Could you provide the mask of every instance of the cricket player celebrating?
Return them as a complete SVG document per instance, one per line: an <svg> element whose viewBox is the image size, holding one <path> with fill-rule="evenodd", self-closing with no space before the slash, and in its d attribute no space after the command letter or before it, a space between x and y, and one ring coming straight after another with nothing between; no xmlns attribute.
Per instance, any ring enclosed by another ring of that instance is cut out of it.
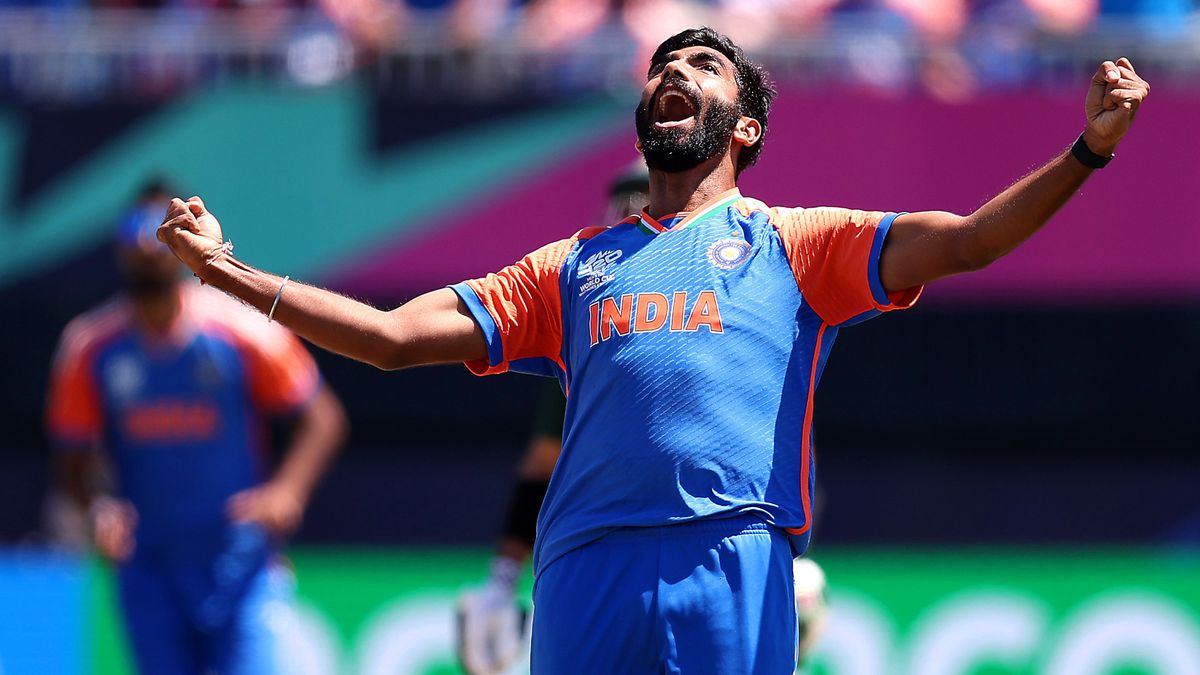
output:
<svg viewBox="0 0 1200 675"><path fill-rule="evenodd" d="M565 402L560 388L548 382L542 389L534 418L534 431L520 463L501 537L485 585L462 594L457 605L457 647L460 663L468 675L493 675L506 672L520 656L526 640L527 616L515 594L523 565L535 546L536 520L547 491L554 467L561 452ZM826 604L824 572L809 558L796 558L793 563L799 639L797 654L801 663L816 643L824 623ZM647 206L649 195L649 173L640 159L635 166L618 176L610 185L605 222L612 222Z"/></svg>
<svg viewBox="0 0 1200 675"><path fill-rule="evenodd" d="M1034 234L1113 153L1150 90L1127 59L1100 64L1085 100L1086 126L1073 145L969 215L772 207L739 194L736 178L760 155L774 93L764 73L729 40L710 29L691 29L670 37L654 52L635 118L639 144L651 173L649 206L639 215L549 244L494 274L427 294L388 312L254 269L233 256L217 220L198 198L173 201L158 235L200 278L256 307L326 349L387 369L461 361L478 374L553 371L568 394L562 451L539 516L536 544L532 668L535 673L788 673L795 667L796 612L792 597L792 557L806 548L812 522L812 412L815 387L838 330L883 312L911 307L927 281L984 267ZM303 217L292 205L280 204L281 217Z"/></svg>
<svg viewBox="0 0 1200 675"><path fill-rule="evenodd" d="M50 436L57 449L63 487L90 516L97 550L116 564L120 606L138 671L147 675L268 675L290 673L280 639L280 612L271 609L290 600L290 575L275 564L279 540L297 528L310 493L337 451L347 427L341 404L321 381L313 359L293 335L216 292L181 284L179 262L154 237L167 196L151 186L119 224L117 236L119 258L128 293L74 320L66 329L53 367L47 414ZM269 472L266 442L272 416L292 416L297 420L288 452L274 475ZM99 451L111 462L117 490L111 495L98 494Z"/></svg>

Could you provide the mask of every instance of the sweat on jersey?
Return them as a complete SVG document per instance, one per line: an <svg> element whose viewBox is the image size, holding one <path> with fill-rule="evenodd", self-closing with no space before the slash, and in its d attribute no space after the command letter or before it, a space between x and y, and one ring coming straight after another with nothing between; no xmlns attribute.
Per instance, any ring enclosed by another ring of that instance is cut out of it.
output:
<svg viewBox="0 0 1200 675"><path fill-rule="evenodd" d="M814 391L838 330L886 311L911 307L919 297L920 287L887 295L879 278L879 255L895 214L832 208L772 208L732 190L715 197L693 213L659 221L644 213L608 228L586 228L570 238L547 245L497 273L452 286L485 333L489 359L466 364L477 375L510 370L557 376L568 394L562 451L539 517L534 561L536 573L565 553L618 528L658 526L751 513L791 533L800 552L806 547L812 524L813 461L811 424Z"/></svg>
<svg viewBox="0 0 1200 675"><path fill-rule="evenodd" d="M119 298L72 321L65 330L52 369L46 421L54 446L63 451L105 450L113 460L119 494L132 502L139 515L136 537L138 553L222 542L228 523L224 502L234 493L261 483L266 477L267 417L294 413L310 401L321 383L313 358L290 332L209 289L182 288L182 313L166 336L154 337L138 327L130 301Z"/></svg>

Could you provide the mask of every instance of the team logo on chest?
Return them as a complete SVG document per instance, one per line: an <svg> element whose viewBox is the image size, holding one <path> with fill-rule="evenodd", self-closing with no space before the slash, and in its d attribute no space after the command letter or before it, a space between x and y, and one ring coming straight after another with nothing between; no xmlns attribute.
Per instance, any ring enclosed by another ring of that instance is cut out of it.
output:
<svg viewBox="0 0 1200 675"><path fill-rule="evenodd" d="M707 257L712 264L719 268L727 270L733 269L743 264L750 257L751 247L749 243L741 239L728 238L715 241L708 250Z"/></svg>
<svg viewBox="0 0 1200 675"><path fill-rule="evenodd" d="M580 286L579 294L580 296L613 280L615 276L607 273L623 255L623 250L606 250L590 255L578 268L577 275L583 282Z"/></svg>

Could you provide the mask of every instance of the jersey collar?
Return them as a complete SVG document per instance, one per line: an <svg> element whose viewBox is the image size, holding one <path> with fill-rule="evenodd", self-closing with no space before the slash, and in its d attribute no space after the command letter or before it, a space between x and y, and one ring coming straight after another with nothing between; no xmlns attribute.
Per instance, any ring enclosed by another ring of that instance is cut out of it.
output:
<svg viewBox="0 0 1200 675"><path fill-rule="evenodd" d="M692 223L704 218L711 214L723 211L742 197L739 189L735 187L711 198L694 211L689 213L671 214L663 219L667 220L680 215L685 216L668 229L644 209L637 218L638 228L646 234L653 235L683 229Z"/></svg>

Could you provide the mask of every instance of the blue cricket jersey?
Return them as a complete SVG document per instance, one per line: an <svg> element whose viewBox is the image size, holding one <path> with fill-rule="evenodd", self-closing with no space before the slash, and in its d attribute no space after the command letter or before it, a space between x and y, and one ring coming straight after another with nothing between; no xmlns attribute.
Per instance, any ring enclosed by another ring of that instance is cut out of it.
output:
<svg viewBox="0 0 1200 675"><path fill-rule="evenodd" d="M535 554L535 573L563 554L617 528L648 527L750 513L789 532L802 552L811 530L814 477L811 441L813 393L839 328L887 311L913 306L921 288L886 294L877 273L880 251L895 214L831 208L775 209L732 190L718 196L694 212L657 220L644 213L607 228L590 228L535 252L500 272L453 286L484 331L488 344L488 361L466 364L479 375L513 370L558 376L568 394L562 452L539 517Z"/></svg>
<svg viewBox="0 0 1200 675"><path fill-rule="evenodd" d="M138 326L129 300L119 299L75 319L64 332L52 372L47 420L54 444L65 452L102 448L113 460L118 493L139 511L135 535L137 555L217 552L228 543L226 500L236 492L257 485L266 478L267 417L292 413L310 400L320 383L312 357L292 334L213 290L183 287L181 315L167 334L155 337Z"/></svg>

